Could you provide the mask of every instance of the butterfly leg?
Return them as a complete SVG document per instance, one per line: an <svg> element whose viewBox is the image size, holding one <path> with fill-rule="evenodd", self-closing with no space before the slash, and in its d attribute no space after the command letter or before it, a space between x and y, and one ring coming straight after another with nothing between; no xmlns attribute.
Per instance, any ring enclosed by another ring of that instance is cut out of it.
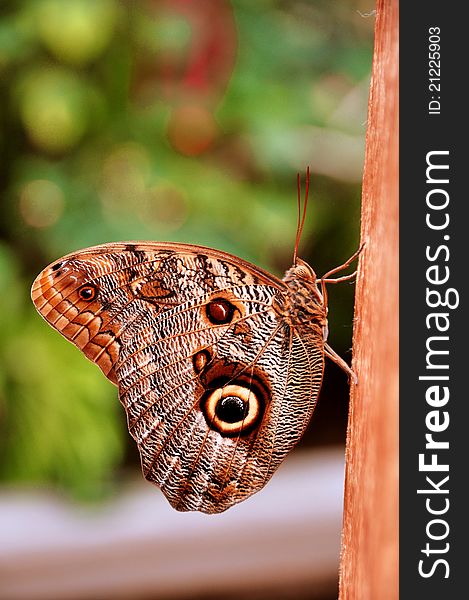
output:
<svg viewBox="0 0 469 600"><path fill-rule="evenodd" d="M325 283L328 284L333 284L351 280L355 278L357 274L357 271L354 271L354 272L348 275L342 277L336 278L330 278L326 279L322 278L320 281Z"/></svg>
<svg viewBox="0 0 469 600"><path fill-rule="evenodd" d="M331 278L332 275L341 271L348 267L359 255L363 249L364 245L363 243L358 250L343 264L329 271L319 279L323 298L323 303L327 315L328 305L328 298L326 284L331 283L337 283L352 280L356 275L358 271L354 271L352 274L336 278ZM354 371L350 367L326 342L324 346L325 355L339 366L343 370L344 370L352 381L356 384L358 383L358 378Z"/></svg>
<svg viewBox="0 0 469 600"><path fill-rule="evenodd" d="M348 267L359 255L363 249L365 244L363 243L359 248L346 262L339 266L329 271L319 279L321 287L321 291L323 298L323 304L325 308L327 313L328 302L328 298L326 286L327 283L337 283L347 281L353 279L356 275L357 271L349 275L337 278L331 278L330 276Z"/></svg>
<svg viewBox="0 0 469 600"><path fill-rule="evenodd" d="M357 385L358 383L358 378L354 371L350 367L327 343L324 345L325 355L338 365L341 369L345 371L352 381Z"/></svg>
<svg viewBox="0 0 469 600"><path fill-rule="evenodd" d="M362 251L365 245L364 242L359 248L346 262L339 266L329 271L324 275L321 277L321 281L323 280L327 280L332 275L348 267L359 255Z"/></svg>

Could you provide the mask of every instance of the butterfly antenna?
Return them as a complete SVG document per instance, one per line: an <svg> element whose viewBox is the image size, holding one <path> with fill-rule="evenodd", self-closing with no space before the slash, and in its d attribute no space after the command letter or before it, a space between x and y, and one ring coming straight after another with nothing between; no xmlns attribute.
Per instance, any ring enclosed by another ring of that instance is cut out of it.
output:
<svg viewBox="0 0 469 600"><path fill-rule="evenodd" d="M301 215L301 186L300 173L297 174L297 194L298 216L296 237L294 251L293 260L293 264L296 265L299 245L306 217L310 182L310 169L308 165L306 172L305 193L305 197L303 207L303 212Z"/></svg>

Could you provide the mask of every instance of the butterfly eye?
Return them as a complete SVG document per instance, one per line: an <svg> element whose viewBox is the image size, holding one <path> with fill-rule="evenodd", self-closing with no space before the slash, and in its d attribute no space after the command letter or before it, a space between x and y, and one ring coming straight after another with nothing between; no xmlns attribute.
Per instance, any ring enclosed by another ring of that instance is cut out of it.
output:
<svg viewBox="0 0 469 600"><path fill-rule="evenodd" d="M296 267L296 275L301 278L307 279L311 278L312 274L310 270L305 266L304 265L300 265Z"/></svg>
<svg viewBox="0 0 469 600"><path fill-rule="evenodd" d="M229 384L211 391L202 402L202 409L210 427L225 436L234 436L250 432L259 422L263 413L263 402L257 391L243 385L233 384Z"/></svg>
<svg viewBox="0 0 469 600"><path fill-rule="evenodd" d="M97 294L97 290L96 286L88 284L87 284L85 285L84 285L78 289L78 294L80 298L84 301L89 302L93 300L96 296Z"/></svg>
<svg viewBox="0 0 469 600"><path fill-rule="evenodd" d="M211 323L216 324L226 324L232 322L235 306L228 301L222 298L218 298L211 301L207 304L206 309L207 316Z"/></svg>

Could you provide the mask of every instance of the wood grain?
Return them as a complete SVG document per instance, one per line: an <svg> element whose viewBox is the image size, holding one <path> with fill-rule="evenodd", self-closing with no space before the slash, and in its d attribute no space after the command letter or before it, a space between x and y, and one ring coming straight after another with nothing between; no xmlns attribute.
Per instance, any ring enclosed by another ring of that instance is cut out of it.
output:
<svg viewBox="0 0 469 600"><path fill-rule="evenodd" d="M377 0L374 56L370 96L363 186L361 239L366 245L361 258L357 286L354 333L354 368L358 374L360 384L352 387L347 445L347 455L340 585L339 600L395 600L398 595L398 292L398 3L394 0Z"/></svg>

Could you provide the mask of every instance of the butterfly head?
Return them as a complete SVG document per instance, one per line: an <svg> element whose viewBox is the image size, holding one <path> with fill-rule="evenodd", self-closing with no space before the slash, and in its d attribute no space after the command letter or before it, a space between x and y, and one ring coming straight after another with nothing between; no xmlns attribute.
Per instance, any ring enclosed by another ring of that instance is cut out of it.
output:
<svg viewBox="0 0 469 600"><path fill-rule="evenodd" d="M317 277L315 272L310 265L301 259L297 257L295 264L288 270L286 275L283 281L287 281L287 278L295 279L310 283L315 284Z"/></svg>
<svg viewBox="0 0 469 600"><path fill-rule="evenodd" d="M317 301L322 303L322 296L317 286L317 275L311 266L300 258L296 258L295 262L290 269L288 269L284 276L283 281L292 289L294 290L307 289L308 295Z"/></svg>

